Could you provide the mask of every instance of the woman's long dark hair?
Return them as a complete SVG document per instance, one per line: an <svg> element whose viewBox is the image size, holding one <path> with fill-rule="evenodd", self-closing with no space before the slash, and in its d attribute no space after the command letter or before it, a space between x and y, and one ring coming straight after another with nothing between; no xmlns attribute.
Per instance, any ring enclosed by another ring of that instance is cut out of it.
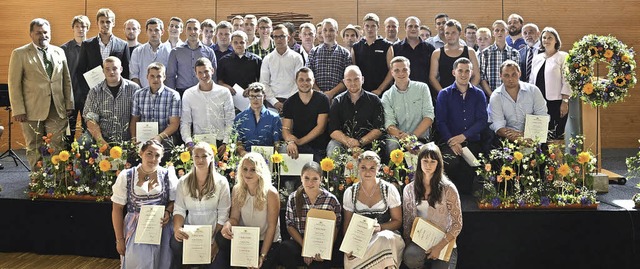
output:
<svg viewBox="0 0 640 269"><path fill-rule="evenodd" d="M303 196L304 191L304 187L302 183L297 190L296 192L295 199L295 208L297 217L302 217L303 211L303 206L305 202ZM306 163L303 167L301 171L301 178L304 173L309 170L313 171L317 173L321 176L322 176L322 170L320 166L317 162L312 161L307 163Z"/></svg>
<svg viewBox="0 0 640 269"><path fill-rule="evenodd" d="M430 143L424 146L423 146L419 153L418 158L416 171L414 179L414 191L416 203L420 203L425 195L426 190L424 186L425 175L422 169L422 160L425 158L429 158L438 161L437 166L430 181L431 191L427 199L430 206L435 207L436 203L441 201L444 186L442 182L443 178L443 159L441 151L437 145Z"/></svg>

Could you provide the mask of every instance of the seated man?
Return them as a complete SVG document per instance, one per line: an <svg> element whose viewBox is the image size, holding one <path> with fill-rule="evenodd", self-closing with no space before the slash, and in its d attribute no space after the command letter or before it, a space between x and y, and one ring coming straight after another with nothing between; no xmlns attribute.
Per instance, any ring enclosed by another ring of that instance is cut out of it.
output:
<svg viewBox="0 0 640 269"><path fill-rule="evenodd" d="M194 146L194 135L207 134L214 136L217 141L215 146L219 147L229 142L235 116L233 103L231 94L227 89L215 83L212 78L215 71L210 60L204 57L202 57L195 62L195 72L199 80L199 83L185 91L182 101L182 110L180 127L180 131L183 140L190 149ZM218 152L223 152L222 148L219 148Z"/></svg>
<svg viewBox="0 0 640 269"><path fill-rule="evenodd" d="M330 119L328 128L331 139L327 147L327 155L332 156L344 149L359 150L360 148L371 149L371 143L382 135L382 130L384 122L384 115L382 104L379 98L373 93L363 90L362 86L365 79L357 66L351 65L345 69L343 82L348 90L336 96L331 106L330 113Z"/></svg>
<svg viewBox="0 0 640 269"><path fill-rule="evenodd" d="M445 163L445 172L461 193L470 194L472 190L472 180L475 175L475 169L467 164L462 157L462 148L467 147L476 157L483 149L482 132L488 128L487 120L486 99L483 90L469 82L473 74L473 67L471 61L466 58L460 58L454 62L452 71L455 78L455 82L441 91L438 96L437 117L436 123L440 136L441 149L443 154L451 156Z"/></svg>
<svg viewBox="0 0 640 269"><path fill-rule="evenodd" d="M136 139L136 122L157 122L159 134L152 139L163 143L165 151L170 151L174 144L174 135L178 130L180 125L181 105L181 100L178 92L164 85L165 75L165 66L157 62L153 62L147 69L147 79L149 83L149 87L142 88L135 93L133 97L133 101L130 126L131 137ZM171 155L165 152L165 157L167 158Z"/></svg>
<svg viewBox="0 0 640 269"><path fill-rule="evenodd" d="M105 76L105 80L90 90L87 96L84 108L83 117L86 122L87 128L93 139L99 146L105 143L128 141L131 137L129 131L129 123L131 118L132 100L134 93L140 88L135 82L122 78L121 73L123 69L122 64L119 58L112 56L108 56L103 63L103 72Z"/></svg>
<svg viewBox="0 0 640 269"><path fill-rule="evenodd" d="M237 115L234 120L238 136L238 147L237 151L240 156L244 156L246 152L251 151L251 146L273 146L281 140L282 124L278 114L267 109L263 104L265 96L265 86L259 82L250 84L246 91L250 100L250 107Z"/></svg>
<svg viewBox="0 0 640 269"><path fill-rule="evenodd" d="M389 139L385 140L388 153L400 147L399 141L411 135L414 135L425 143L429 136L429 130L433 122L434 116L434 109L431 95L427 84L417 81L413 81L409 79L411 71L409 58L398 56L391 59L391 73L395 81L394 85L387 91L383 94L382 101L384 109L384 125L389 135Z"/></svg>
<svg viewBox="0 0 640 269"><path fill-rule="evenodd" d="M327 96L318 91L313 91L313 86L315 81L313 72L308 67L303 67L297 71L295 80L298 92L293 95L285 101L283 110L282 129L282 134L286 144L287 153L293 158L297 158L298 153L310 153L314 154L314 160L318 162L326 156L326 149L328 138L325 131L328 120L329 108L329 101Z"/></svg>
<svg viewBox="0 0 640 269"><path fill-rule="evenodd" d="M488 108L489 119L491 123L490 127L499 137L508 139L512 142L524 136L525 119L527 114L540 115L547 115L547 109L546 102L540 91L536 86L519 80L521 74L519 64L512 60L507 60L500 65L500 74L503 84L496 89L491 95Z"/></svg>

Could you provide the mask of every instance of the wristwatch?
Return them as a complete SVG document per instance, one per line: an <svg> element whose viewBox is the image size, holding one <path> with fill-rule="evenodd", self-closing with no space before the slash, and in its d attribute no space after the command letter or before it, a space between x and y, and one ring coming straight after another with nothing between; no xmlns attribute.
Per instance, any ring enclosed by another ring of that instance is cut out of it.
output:
<svg viewBox="0 0 640 269"><path fill-rule="evenodd" d="M568 103L569 101L569 99L562 99L562 100L564 103Z"/></svg>

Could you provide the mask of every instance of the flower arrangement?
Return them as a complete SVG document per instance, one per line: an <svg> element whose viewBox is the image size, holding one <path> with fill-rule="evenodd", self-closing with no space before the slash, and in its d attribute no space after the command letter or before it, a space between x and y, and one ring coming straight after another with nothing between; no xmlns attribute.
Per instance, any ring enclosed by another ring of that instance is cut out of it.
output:
<svg viewBox="0 0 640 269"><path fill-rule="evenodd" d="M31 180L28 190L32 198L47 196L57 198L65 198L69 196L88 195L93 196L97 201L101 201L112 194L112 186L117 176L122 169L131 167L131 164L127 161L130 155L135 155L136 147L131 142L127 142L110 147L107 143L100 146L96 144L79 144L76 140L71 144L71 150L63 150L54 155L55 151L50 144L51 134L42 137L44 145L40 150L43 154L43 160L36 163L37 169L30 174Z"/></svg>
<svg viewBox="0 0 640 269"><path fill-rule="evenodd" d="M633 156L626 158L627 172L628 170L627 177L632 178L632 177L636 178L640 177L640 151L634 156ZM640 142L640 140L637 141Z"/></svg>
<svg viewBox="0 0 640 269"><path fill-rule="evenodd" d="M620 102L628 95L628 90L634 87L636 83L635 71L636 63L634 59L634 53L632 49L628 49L626 45L614 37L610 36L600 36L591 34L585 36L579 41L575 43L573 47L569 52L566 61L567 64L564 73L566 78L573 90L572 96L577 97L594 107L606 107L610 104ZM600 79L594 76L594 64L598 62L606 62L608 67L608 72L605 79Z"/></svg>
<svg viewBox="0 0 640 269"><path fill-rule="evenodd" d="M482 178L482 189L476 193L481 208L514 208L545 207L552 205L561 207L570 205L587 206L596 205L596 192L592 190L596 159L593 154L583 148L584 136L572 137L567 154L562 154L566 150L563 145L550 144L546 150L541 144L536 143L532 145L503 141L502 148L492 150L487 158L481 155L479 159L481 164L476 173Z"/></svg>

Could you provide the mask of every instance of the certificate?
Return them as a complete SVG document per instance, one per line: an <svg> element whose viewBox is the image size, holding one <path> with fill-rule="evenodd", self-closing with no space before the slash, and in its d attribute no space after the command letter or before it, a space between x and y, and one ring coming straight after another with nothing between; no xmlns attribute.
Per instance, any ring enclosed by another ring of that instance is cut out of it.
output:
<svg viewBox="0 0 640 269"><path fill-rule="evenodd" d="M410 238L411 237L412 241L425 250L425 251L430 249L441 241L445 236L445 232L430 222L421 218L415 218L413 224ZM455 245L455 240L451 240L442 250L439 255L438 259L445 261L449 261L452 250Z"/></svg>
<svg viewBox="0 0 640 269"><path fill-rule="evenodd" d="M287 154L281 156L283 156L283 162L286 163L288 169L285 172L283 168L280 172L282 176L300 176L301 174L302 167L307 163L313 161L313 154L298 154L298 158L297 159L293 159Z"/></svg>
<svg viewBox="0 0 640 269"><path fill-rule="evenodd" d="M477 167L481 164L479 162L474 155L468 148L469 147L463 147L462 150L462 156L469 166L473 167Z"/></svg>
<svg viewBox="0 0 640 269"><path fill-rule="evenodd" d="M260 227L254 227L232 226L233 239L231 241L231 250L230 265L240 267L252 267L257 268L259 264L259 251L260 231Z"/></svg>
<svg viewBox="0 0 640 269"><path fill-rule="evenodd" d="M137 122L136 125L136 141L140 143L140 146L147 141L151 140L154 137L158 135L158 123L156 122Z"/></svg>
<svg viewBox="0 0 640 269"><path fill-rule="evenodd" d="M307 215L304 237L304 242L302 252L302 257L315 257L316 254L320 254L320 257L324 260L331 260L332 251L336 220L335 213L332 211L315 209L311 209Z"/></svg>
<svg viewBox="0 0 640 269"><path fill-rule="evenodd" d="M138 222L136 228L136 232L134 240L134 243L145 244L160 245L162 232L162 226L161 222L164 215L165 206L159 205L143 205L140 210Z"/></svg>
<svg viewBox="0 0 640 269"><path fill-rule="evenodd" d="M183 230L190 238L183 240L183 257L182 264L210 264L212 259L211 260L212 229L212 225L184 225Z"/></svg>
<svg viewBox="0 0 640 269"><path fill-rule="evenodd" d="M352 255L358 258L363 258L365 254L374 231L374 227L376 220L359 215L354 213L352 217L343 239L342 243L340 247L340 251L347 253L352 253Z"/></svg>
<svg viewBox="0 0 640 269"><path fill-rule="evenodd" d="M199 142L205 142L215 146L216 144L217 146L217 135L215 134L198 134L193 136L193 140Z"/></svg>
<svg viewBox="0 0 640 269"><path fill-rule="evenodd" d="M525 122L524 139L531 139L540 143L547 143L548 127L550 120L550 115L535 115L528 114L526 117Z"/></svg>
<svg viewBox="0 0 640 269"><path fill-rule="evenodd" d="M274 147L272 146L251 146L251 152L253 152L261 154L264 158L270 162L271 158L271 154L272 156L274 152Z"/></svg>
<svg viewBox="0 0 640 269"><path fill-rule="evenodd" d="M105 76L102 68L99 64L98 66L90 70L83 74L83 76L85 79L88 85L89 89L91 89L98 85L101 82L105 80Z"/></svg>
<svg viewBox="0 0 640 269"><path fill-rule="evenodd" d="M243 97L244 89L237 84L236 83L233 87L233 88L236 92L236 94L232 96L233 101L235 108L241 111L243 111L250 107L250 101L247 97Z"/></svg>

